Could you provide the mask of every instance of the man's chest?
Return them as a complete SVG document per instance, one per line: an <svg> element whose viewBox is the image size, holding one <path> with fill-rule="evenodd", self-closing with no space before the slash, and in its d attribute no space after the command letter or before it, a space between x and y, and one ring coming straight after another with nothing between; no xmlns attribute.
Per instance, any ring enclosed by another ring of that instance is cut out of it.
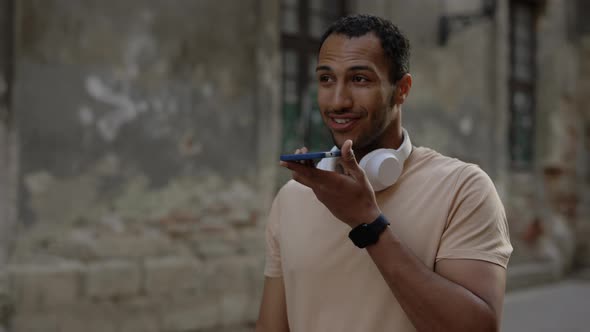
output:
<svg viewBox="0 0 590 332"><path fill-rule="evenodd" d="M281 219L281 252L283 268L286 273L326 273L330 274L339 269L343 273L349 273L351 269L367 268L373 264L365 250L360 249L353 245L348 236L350 227L337 219L318 201L313 197L309 197L306 204L298 207L294 206L284 210ZM378 202L383 213L390 222L390 226L394 233L428 266L433 267L436 255L446 218L446 212L423 203L417 204L415 197L398 196L400 197L389 197L385 200L378 197Z"/></svg>

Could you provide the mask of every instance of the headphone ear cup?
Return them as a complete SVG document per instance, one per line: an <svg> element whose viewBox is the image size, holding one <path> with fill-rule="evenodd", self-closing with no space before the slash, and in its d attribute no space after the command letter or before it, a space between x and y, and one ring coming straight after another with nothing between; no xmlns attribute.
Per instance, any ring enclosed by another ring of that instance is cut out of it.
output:
<svg viewBox="0 0 590 332"><path fill-rule="evenodd" d="M403 129L403 140L401 145L397 150L384 148L371 151L360 160L359 165L364 171L375 192L381 191L393 185L398 179L403 171L404 163L410 155L412 150L412 145L407 130Z"/></svg>
<svg viewBox="0 0 590 332"><path fill-rule="evenodd" d="M396 156L391 152L386 149L379 149L371 152L364 157L362 159L359 165L364 170L367 177L373 188L376 192L381 191L393 185L397 180L401 174L403 166Z"/></svg>

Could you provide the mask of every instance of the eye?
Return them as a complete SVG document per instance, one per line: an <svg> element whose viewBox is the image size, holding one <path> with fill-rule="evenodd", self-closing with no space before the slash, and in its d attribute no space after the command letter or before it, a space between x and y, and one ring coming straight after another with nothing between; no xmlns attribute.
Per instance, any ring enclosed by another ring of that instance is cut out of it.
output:
<svg viewBox="0 0 590 332"><path fill-rule="evenodd" d="M365 77L360 75L359 75L354 75L352 79L353 82L358 83L366 83L370 81Z"/></svg>
<svg viewBox="0 0 590 332"><path fill-rule="evenodd" d="M331 76L330 75L322 74L324 75L319 75L318 78L319 82L332 82L333 80Z"/></svg>

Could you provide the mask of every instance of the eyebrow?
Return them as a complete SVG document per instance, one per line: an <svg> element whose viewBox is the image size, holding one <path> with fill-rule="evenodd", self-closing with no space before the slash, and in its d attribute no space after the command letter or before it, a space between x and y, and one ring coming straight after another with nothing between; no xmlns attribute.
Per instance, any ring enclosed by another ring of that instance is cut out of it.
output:
<svg viewBox="0 0 590 332"><path fill-rule="evenodd" d="M331 67L324 65L320 66L317 66L316 68L316 72L321 71L332 71Z"/></svg>
<svg viewBox="0 0 590 332"><path fill-rule="evenodd" d="M356 65L358 66L353 66L347 69L347 71L356 71L365 70L369 71L374 72L374 71L371 67L362 65ZM332 71L332 67L326 65L316 66L316 72L321 71Z"/></svg>

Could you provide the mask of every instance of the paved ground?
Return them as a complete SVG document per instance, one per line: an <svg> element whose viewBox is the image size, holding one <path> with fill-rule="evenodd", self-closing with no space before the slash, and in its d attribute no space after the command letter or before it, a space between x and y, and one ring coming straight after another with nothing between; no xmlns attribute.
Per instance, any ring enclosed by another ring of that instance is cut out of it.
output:
<svg viewBox="0 0 590 332"><path fill-rule="evenodd" d="M540 287L518 291L508 293L505 300L502 332L586 332L590 331L590 280L585 280L568 280Z"/></svg>

